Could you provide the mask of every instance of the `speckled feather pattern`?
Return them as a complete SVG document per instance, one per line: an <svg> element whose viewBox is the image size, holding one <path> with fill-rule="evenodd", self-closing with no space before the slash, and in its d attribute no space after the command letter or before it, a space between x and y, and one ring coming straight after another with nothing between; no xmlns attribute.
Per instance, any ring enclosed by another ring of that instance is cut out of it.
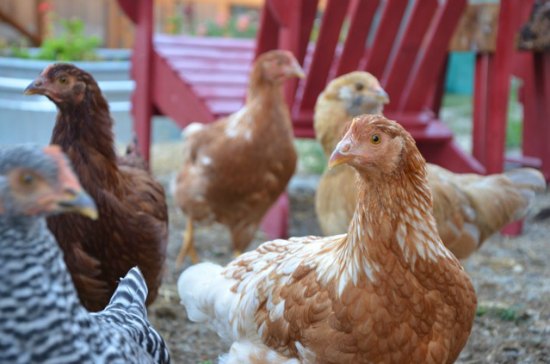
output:
<svg viewBox="0 0 550 364"><path fill-rule="evenodd" d="M53 363L57 364L72 363L170 363L168 351L162 338L149 324L144 303L147 290L144 279L138 269L132 269L125 278L121 280L108 307L103 312L90 314L81 305L57 244L47 228L44 219L13 219L6 221L0 217L0 283L1 291L0 314L0 363Z"/></svg>
<svg viewBox="0 0 550 364"><path fill-rule="evenodd" d="M229 362L234 358L263 353L264 362L270 363L266 356L277 357L271 362L296 359L303 363L453 363L469 337L477 300L471 283L458 260L441 244L431 212L431 197L425 177L424 163L410 136L406 139L409 146L408 172L384 179L384 183L377 183L371 178L359 185L360 192L354 216L346 234L321 238L312 236L267 242L254 251L243 254L224 268L210 263L196 265L183 272L178 282L180 296L191 320L210 323L221 337L238 346L223 357Z"/></svg>

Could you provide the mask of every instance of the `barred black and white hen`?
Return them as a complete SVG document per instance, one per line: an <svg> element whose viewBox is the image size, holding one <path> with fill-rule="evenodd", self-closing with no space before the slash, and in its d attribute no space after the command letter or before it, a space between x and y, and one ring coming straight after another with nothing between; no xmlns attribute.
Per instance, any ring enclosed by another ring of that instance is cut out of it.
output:
<svg viewBox="0 0 550 364"><path fill-rule="evenodd" d="M42 149L30 146L0 148L0 293L2 297L0 303L0 363L169 363L170 359L167 347L161 337L148 322L145 306L147 287L139 268L133 268L119 283L107 307L102 312L90 313L81 305L58 245L46 225L45 216L65 212L77 213L93 218L97 217L96 207L92 199L83 191L66 158L58 147L52 146Z"/></svg>

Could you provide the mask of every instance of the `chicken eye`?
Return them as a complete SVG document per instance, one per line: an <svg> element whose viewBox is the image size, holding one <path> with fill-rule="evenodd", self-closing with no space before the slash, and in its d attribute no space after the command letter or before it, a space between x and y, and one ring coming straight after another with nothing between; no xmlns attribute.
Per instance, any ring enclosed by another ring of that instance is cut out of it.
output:
<svg viewBox="0 0 550 364"><path fill-rule="evenodd" d="M355 89L358 91L360 91L364 89L364 85L361 83L356 83L355 85Z"/></svg>
<svg viewBox="0 0 550 364"><path fill-rule="evenodd" d="M371 143L374 144L379 144L381 141L381 139L379 135L377 134L373 134L371 137Z"/></svg>
<svg viewBox="0 0 550 364"><path fill-rule="evenodd" d="M59 81L59 83L64 84L68 83L67 82L67 78L64 76L63 76L58 79Z"/></svg>
<svg viewBox="0 0 550 364"><path fill-rule="evenodd" d="M29 173L24 173L20 175L20 183L26 186L30 186L34 183L35 179L33 175Z"/></svg>

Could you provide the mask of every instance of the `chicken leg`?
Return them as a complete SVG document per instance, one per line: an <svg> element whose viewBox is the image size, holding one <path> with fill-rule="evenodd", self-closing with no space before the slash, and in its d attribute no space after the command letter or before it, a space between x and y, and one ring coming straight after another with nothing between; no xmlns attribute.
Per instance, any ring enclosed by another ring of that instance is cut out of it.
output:
<svg viewBox="0 0 550 364"><path fill-rule="evenodd" d="M176 268L180 268L183 263L187 254L190 254L191 262L194 264L198 263L200 259L199 258L194 245L193 222L191 216L188 216L187 224L186 229L183 235L183 241L180 250L176 259Z"/></svg>

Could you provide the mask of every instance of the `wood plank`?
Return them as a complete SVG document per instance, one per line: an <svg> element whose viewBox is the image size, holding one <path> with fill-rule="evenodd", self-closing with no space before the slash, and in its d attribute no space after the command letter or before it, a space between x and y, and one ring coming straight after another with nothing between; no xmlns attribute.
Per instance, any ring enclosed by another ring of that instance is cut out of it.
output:
<svg viewBox="0 0 550 364"><path fill-rule="evenodd" d="M204 102L199 98L192 88L190 84L184 82L171 68L165 59L156 54L153 57L155 73L155 79L152 92L155 104L161 113L170 117L182 128L194 121L208 122L214 120L214 115Z"/></svg>
<svg viewBox="0 0 550 364"><path fill-rule="evenodd" d="M179 71L187 71L192 72L196 71L217 72L232 72L249 74L251 70L251 65L240 62L233 62L229 63L224 60L216 60L208 59L210 60L179 58L168 58L167 60L173 68Z"/></svg>
<svg viewBox="0 0 550 364"><path fill-rule="evenodd" d="M193 84L214 85L247 85L249 80L248 75L222 74L206 74L180 73L180 77L181 77L188 82Z"/></svg>
<svg viewBox="0 0 550 364"><path fill-rule="evenodd" d="M190 57L200 59L224 59L230 61L252 62L253 57L253 53L247 53L235 51L222 50L211 48L213 49L203 49L179 47L161 47L163 48L156 47L157 52L162 56L166 58L179 57L183 58Z"/></svg>
<svg viewBox="0 0 550 364"><path fill-rule="evenodd" d="M419 110L428 105L431 89L425 85L435 85L446 56L450 39L466 6L466 0L447 0L444 4L440 6L422 44L420 51L411 72L412 78L410 78L404 88L403 96L399 101L398 109Z"/></svg>
<svg viewBox="0 0 550 364"><path fill-rule="evenodd" d="M484 53L476 56L475 78L474 81L475 82L473 99L473 110L472 149L472 153L477 160L484 164L486 159L485 151L486 129L486 123L488 116L488 112L487 108L488 104L488 87L491 82L489 81L491 74L491 68L494 57L493 54Z"/></svg>
<svg viewBox="0 0 550 364"><path fill-rule="evenodd" d="M371 0L355 0L350 11L351 16L349 30L345 40L343 49L338 60L338 64L335 70L335 75L329 78L333 78L358 69L359 62L364 53L364 47L360 46L365 44L367 36L371 27L372 21L380 2L379 0L369 1Z"/></svg>
<svg viewBox="0 0 550 364"><path fill-rule="evenodd" d="M390 55L391 50L397 34L402 22L404 14L408 1L387 1L385 6L382 10L380 22L376 30L374 40L372 44L365 53L365 58L360 67L360 69L371 73L379 79L383 77L384 70Z"/></svg>
<svg viewBox="0 0 550 364"><path fill-rule="evenodd" d="M514 51L513 43L516 32L519 26L514 27L514 19L518 13L520 3L516 0L502 0L499 18L499 31L497 37L496 53L494 55L493 64L489 71L493 73L489 80L487 102L487 108L488 116L485 122L484 159L484 163L488 173L499 173L503 170L504 162L506 124L508 108L503 106L508 104L510 85L510 78L512 66L512 58Z"/></svg>
<svg viewBox="0 0 550 364"><path fill-rule="evenodd" d="M212 100L205 103L208 105L209 110L213 113L219 115L227 115L236 112L244 106L244 100L236 101L228 101Z"/></svg>
<svg viewBox="0 0 550 364"><path fill-rule="evenodd" d="M192 86L197 94L201 97L206 98L225 98L223 97L244 99L247 91L247 85L243 86L224 86L218 85L214 86L204 85L199 85L197 84Z"/></svg>
<svg viewBox="0 0 550 364"><path fill-rule="evenodd" d="M151 140L151 119L153 112L153 100L154 96L153 89L155 85L152 75L153 53L152 35L153 31L153 0L142 0L136 6L136 20L139 25L136 29L136 38L140 40L135 46L132 61L132 68L133 76L136 81L136 87L132 99L132 111L134 118L134 129L138 142L138 147L141 154L145 160L149 161L150 146ZM154 80L157 81L156 76Z"/></svg>
<svg viewBox="0 0 550 364"><path fill-rule="evenodd" d="M253 52L255 47L255 43L253 39L246 39L218 37L201 37L182 35L175 35L161 34L157 33L154 37L154 42L156 46L172 45L177 46L188 46L210 48L212 47L224 49L247 50Z"/></svg>
<svg viewBox="0 0 550 364"><path fill-rule="evenodd" d="M342 26L349 4L349 0L329 0L326 6L321 25L312 60L305 83L303 94L299 107L302 109L312 109L320 92L324 89L327 81L329 71L332 64L335 49L338 42Z"/></svg>
<svg viewBox="0 0 550 364"><path fill-rule="evenodd" d="M407 80L411 78L411 71L425 35L430 25L438 6L438 0L417 0L414 3L410 14L406 20L403 33L394 46L396 50L386 66L384 74L381 81L382 85L390 97L390 103L387 107L388 110L397 110L403 94L403 90Z"/></svg>
<svg viewBox="0 0 550 364"><path fill-rule="evenodd" d="M277 48L279 40L280 26L275 17L269 5L272 0L266 0L261 12L259 29L256 37L255 50L254 58L257 58L259 54L261 54L269 50Z"/></svg>
<svg viewBox="0 0 550 364"><path fill-rule="evenodd" d="M534 53L534 64L536 79L535 78L539 123L539 138L545 142L542 143L542 147L539 153L542 163L541 170L546 180L550 181L550 121L550 64L550 57L548 53L540 52Z"/></svg>

